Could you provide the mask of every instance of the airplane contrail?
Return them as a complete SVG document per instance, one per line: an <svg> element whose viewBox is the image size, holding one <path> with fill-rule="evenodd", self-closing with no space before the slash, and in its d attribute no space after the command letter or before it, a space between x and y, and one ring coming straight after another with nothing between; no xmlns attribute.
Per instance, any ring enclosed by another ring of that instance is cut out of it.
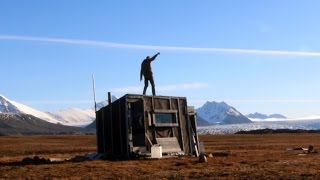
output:
<svg viewBox="0 0 320 180"><path fill-rule="evenodd" d="M247 54L270 55L295 56L320 57L320 52L293 51L271 50L248 49L226 48L210 48L192 47L170 46L145 45L137 44L118 43L105 41L88 40L78 39L55 38L45 37L24 36L6 35L0 35L0 40L21 41L30 41L39 42L56 43L69 44L89 46L93 46L107 48L133 49L151 50L164 51L173 51L196 52L219 53L224 53Z"/></svg>

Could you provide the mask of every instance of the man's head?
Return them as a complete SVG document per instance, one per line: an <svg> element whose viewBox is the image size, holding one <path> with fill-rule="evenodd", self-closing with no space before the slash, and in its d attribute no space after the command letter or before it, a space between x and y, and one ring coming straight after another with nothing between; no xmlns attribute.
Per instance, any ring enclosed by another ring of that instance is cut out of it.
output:
<svg viewBox="0 0 320 180"><path fill-rule="evenodd" d="M150 56L147 56L146 59L150 59Z"/></svg>

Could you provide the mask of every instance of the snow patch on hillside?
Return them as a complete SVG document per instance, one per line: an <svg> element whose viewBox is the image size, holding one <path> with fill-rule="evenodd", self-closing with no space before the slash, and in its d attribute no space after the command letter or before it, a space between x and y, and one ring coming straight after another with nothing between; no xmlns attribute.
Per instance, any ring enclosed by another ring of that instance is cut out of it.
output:
<svg viewBox="0 0 320 180"><path fill-rule="evenodd" d="M3 113L16 113L29 114L46 121L52 123L56 124L58 123L63 125L74 126L83 127L89 124L93 121L95 120L95 113L93 109L82 110L82 109L75 108L71 108L55 112L43 112L22 104L9 99L1 95L0 96L0 112Z"/></svg>
<svg viewBox="0 0 320 180"><path fill-rule="evenodd" d="M70 108L68 109L62 110L55 112L51 112L47 114L49 114L53 117L60 122L65 125L73 126L77 126L84 127L88 125L93 121L95 120L95 113L93 109L81 110L83 109L74 108Z"/></svg>
<svg viewBox="0 0 320 180"><path fill-rule="evenodd" d="M58 123L60 122L48 114L44 112L42 112L27 106L14 101L8 99L3 96L1 96L6 102L1 104L7 105L6 104L13 106L11 108L16 110L17 111L12 111L9 113L19 113L30 114L34 116L52 123Z"/></svg>
<svg viewBox="0 0 320 180"><path fill-rule="evenodd" d="M196 110L197 114L202 118L210 123L214 124L221 123L229 123L227 124L234 123L243 123L250 122L250 120L244 116L234 108L235 107L230 106L224 102L217 102L211 101L213 102L207 102L201 107Z"/></svg>

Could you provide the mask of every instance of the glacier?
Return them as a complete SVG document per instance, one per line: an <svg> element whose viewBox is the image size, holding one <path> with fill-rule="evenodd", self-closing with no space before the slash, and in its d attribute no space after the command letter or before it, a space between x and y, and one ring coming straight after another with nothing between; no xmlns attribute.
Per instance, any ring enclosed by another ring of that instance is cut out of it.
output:
<svg viewBox="0 0 320 180"><path fill-rule="evenodd" d="M240 131L246 131L262 129L289 129L293 130L297 129L312 130L319 130L320 128L320 119L310 119L312 120L306 119L308 120L293 120L275 121L277 120L271 121L253 121L253 123L238 124L218 125L206 126L198 127L197 129L197 133L200 134L233 134Z"/></svg>

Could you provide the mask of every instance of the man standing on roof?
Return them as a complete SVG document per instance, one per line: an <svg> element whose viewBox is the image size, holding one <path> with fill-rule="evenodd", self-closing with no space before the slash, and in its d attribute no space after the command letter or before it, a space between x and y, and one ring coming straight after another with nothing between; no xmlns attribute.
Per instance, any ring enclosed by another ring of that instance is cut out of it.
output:
<svg viewBox="0 0 320 180"><path fill-rule="evenodd" d="M159 52L156 54L152 57L150 58L148 55L143 61L141 65L140 77L140 81L142 80L142 76L144 76L144 85L143 96L144 94L145 96L148 85L148 81L150 81L152 88L152 93L154 97L156 95L155 90L155 86L154 81L153 74L151 66L151 62L156 59L157 56L161 54Z"/></svg>

